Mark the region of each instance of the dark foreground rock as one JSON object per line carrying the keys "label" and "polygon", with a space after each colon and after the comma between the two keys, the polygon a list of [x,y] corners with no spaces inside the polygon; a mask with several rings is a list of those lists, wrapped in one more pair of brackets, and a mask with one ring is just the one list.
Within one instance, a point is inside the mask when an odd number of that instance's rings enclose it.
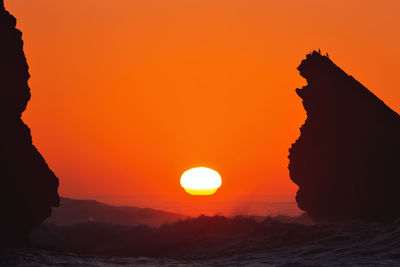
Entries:
{"label": "dark foreground rock", "polygon": [[291,147],[289,157],[290,161],[289,165],[290,177],[299,187],[296,198],[299,207],[308,213],[316,222],[357,220],[370,221],[391,221],[400,215],[400,151],[400,116],[351,76],[348,75],[328,58],[315,51],[305,57],[298,69],[300,73],[307,81],[307,85],[295,91],[301,98],[307,114],[306,122],[301,128],[301,134],[298,140]]}
{"label": "dark foreground rock", "polygon": [[23,49],[22,33],[16,29],[16,19],[5,10],[3,0],[0,0],[0,125],[1,129],[0,134],[0,208],[1,212],[0,227],[0,246],[20,246],[28,243],[29,233],[45,219],[51,215],[51,207],[59,206],[58,185],[58,179],[50,169],[41,155],[33,145],[30,130],[21,119],[21,114],[25,110],[30,97],[30,90],[28,86],[29,72]]}

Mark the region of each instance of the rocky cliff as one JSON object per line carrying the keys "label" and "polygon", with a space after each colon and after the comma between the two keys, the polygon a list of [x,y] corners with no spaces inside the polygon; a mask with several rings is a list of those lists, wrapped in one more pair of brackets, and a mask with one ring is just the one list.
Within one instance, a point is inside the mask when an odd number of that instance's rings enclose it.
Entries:
{"label": "rocky cliff", "polygon": [[400,215],[400,152],[400,116],[351,76],[348,75],[336,65],[326,56],[314,51],[303,60],[298,68],[301,74],[307,81],[307,85],[296,91],[302,101],[307,114],[306,122],[300,129],[301,135],[289,150],[289,170],[291,179],[299,186],[296,198],[299,207],[305,211],[317,222],[358,220],[369,221],[390,221]]}
{"label": "rocky cliff", "polygon": [[1,129],[0,134],[0,209],[1,213],[0,226],[0,246],[16,246],[28,244],[29,233],[45,219],[51,215],[51,207],[59,206],[58,185],[58,179],[50,169],[41,155],[32,143],[31,131],[21,118],[21,114],[25,110],[30,97],[30,90],[28,86],[29,72],[23,49],[22,33],[16,29],[16,19],[5,10],[3,0],[0,0],[0,125]]}

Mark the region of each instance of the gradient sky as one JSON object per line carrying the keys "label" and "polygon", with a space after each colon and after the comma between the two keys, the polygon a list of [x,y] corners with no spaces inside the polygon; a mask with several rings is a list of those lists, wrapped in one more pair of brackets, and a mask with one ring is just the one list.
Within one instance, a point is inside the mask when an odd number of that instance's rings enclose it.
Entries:
{"label": "gradient sky", "polygon": [[234,200],[243,197],[279,195],[294,196],[297,188],[288,177],[288,149],[298,136],[306,115],[294,90],[306,84],[296,69],[307,52],[318,48],[328,53],[334,62],[357,79],[396,111],[400,113],[400,48],[400,0],[366,1],[336,1],[196,0],[116,0],[112,1],[98,0],[5,0],[6,7],[18,20],[18,28],[23,31],[24,47],[30,69],[32,98],[22,119],[31,127],[34,142],[60,180],[60,193],[65,196],[94,197],[103,200],[115,197],[143,197],[156,205],[164,199],[192,201],[179,185],[179,177],[186,169],[197,166],[206,166],[217,170],[222,176],[223,184],[215,197]]}

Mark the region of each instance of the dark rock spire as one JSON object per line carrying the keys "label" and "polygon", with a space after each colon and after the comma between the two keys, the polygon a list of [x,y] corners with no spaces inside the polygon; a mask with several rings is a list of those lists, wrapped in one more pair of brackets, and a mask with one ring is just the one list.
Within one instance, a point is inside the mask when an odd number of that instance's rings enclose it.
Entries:
{"label": "dark rock spire", "polygon": [[308,117],[300,130],[301,134],[298,140],[291,147],[289,157],[290,161],[289,166],[290,177],[299,187],[296,198],[299,207],[305,211],[317,222],[326,221],[344,221],[353,220],[376,221],[391,221],[400,215],[400,116],[386,105],[365,87],[338,67],[326,56],[314,51],[303,60],[298,68],[301,74],[307,81],[307,85],[296,91],[302,100]]}
{"label": "dark rock spire", "polygon": [[1,215],[0,224],[0,246],[18,246],[27,244],[31,230],[51,215],[51,207],[59,206],[58,185],[58,179],[50,169],[41,155],[32,143],[31,131],[21,118],[21,114],[25,110],[30,97],[30,89],[28,85],[29,74],[26,60],[23,49],[22,33],[16,29],[16,19],[4,9],[4,2],[0,0],[1,5],[0,12],[0,113],[0,208]]}

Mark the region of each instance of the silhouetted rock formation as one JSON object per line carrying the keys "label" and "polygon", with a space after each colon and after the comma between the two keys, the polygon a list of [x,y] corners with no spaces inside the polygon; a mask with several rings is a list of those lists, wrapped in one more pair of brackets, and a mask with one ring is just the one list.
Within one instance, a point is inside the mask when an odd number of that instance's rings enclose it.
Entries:
{"label": "silhouetted rock formation", "polygon": [[307,117],[305,124],[300,129],[301,133],[300,137],[291,147],[289,157],[290,161],[289,165],[290,177],[299,187],[296,198],[299,207],[308,213],[316,222],[357,220],[372,221],[390,221],[400,215],[400,116],[387,106],[377,97],[352,77],[348,75],[332,62],[329,58],[314,51],[305,58],[298,68],[300,75],[306,78],[308,85],[296,90],[297,94],[302,98]]}
{"label": "silhouetted rock formation", "polygon": [[43,220],[51,215],[51,207],[59,206],[58,185],[58,179],[49,168],[41,155],[33,145],[30,130],[22,121],[21,114],[25,109],[30,98],[30,90],[28,86],[29,72],[23,49],[22,33],[16,29],[16,19],[5,10],[3,0],[0,0],[0,123],[1,127],[0,136],[0,210],[1,214],[0,225],[0,246],[14,246],[23,245],[27,243],[32,229],[40,224]]}

